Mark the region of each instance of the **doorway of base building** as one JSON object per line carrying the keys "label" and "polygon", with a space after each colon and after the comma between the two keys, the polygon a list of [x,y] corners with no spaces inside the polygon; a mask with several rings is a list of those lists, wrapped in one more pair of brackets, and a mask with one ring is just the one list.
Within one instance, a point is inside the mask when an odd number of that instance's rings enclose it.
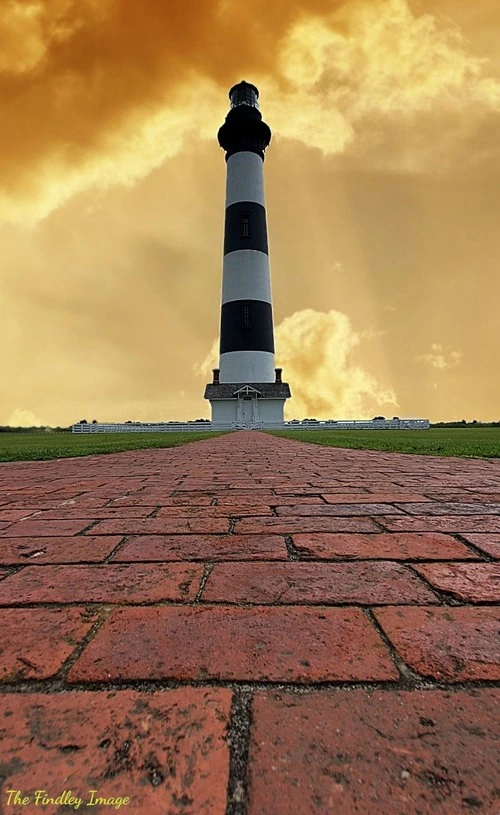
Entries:
{"label": "doorway of base building", "polygon": [[238,399],[236,417],[237,423],[244,426],[256,425],[260,423],[258,398],[260,394],[257,390],[248,385],[241,388],[237,393]]}

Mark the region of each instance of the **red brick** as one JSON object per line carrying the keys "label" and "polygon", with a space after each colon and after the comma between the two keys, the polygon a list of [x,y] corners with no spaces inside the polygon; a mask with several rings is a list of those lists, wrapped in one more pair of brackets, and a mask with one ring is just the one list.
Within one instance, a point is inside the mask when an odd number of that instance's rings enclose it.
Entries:
{"label": "red brick", "polygon": [[500,613],[499,608],[481,607],[457,607],[407,608],[396,607],[379,609],[374,612],[382,627],[404,661],[414,670],[424,676],[431,676],[438,680],[454,681],[477,680],[500,680],[500,647],[498,636]]}
{"label": "red brick", "polygon": [[433,594],[405,567],[392,562],[334,563],[320,563],[304,562],[260,563],[226,563],[216,564],[204,588],[202,599],[208,602],[269,603],[291,604],[296,603],[346,603],[377,604],[437,602]]}
{"label": "red brick", "polygon": [[119,564],[84,566],[28,566],[0,583],[0,604],[13,605],[25,603],[62,603],[81,602],[128,603],[156,602],[164,600],[194,600],[203,571],[202,565],[187,565],[174,563],[167,566],[159,564]]}
{"label": "red brick", "polygon": [[84,638],[97,619],[97,612],[88,612],[82,608],[29,609],[10,608],[1,610],[2,626],[2,639],[0,651],[0,681],[14,681],[22,679],[44,679],[55,675],[80,641]]}
{"label": "red brick", "polygon": [[298,695],[272,691],[257,693],[254,698],[249,764],[248,815],[352,815],[456,815],[468,812],[496,813],[498,789],[497,717],[500,694],[498,690],[480,689],[471,694],[465,691],[450,693],[439,690],[413,691],[335,690]]}
{"label": "red brick", "polygon": [[0,568],[0,580],[1,580],[9,574],[10,574],[9,570],[8,569]]}
{"label": "red brick", "polygon": [[239,534],[291,534],[305,532],[379,532],[380,528],[371,519],[362,517],[350,518],[328,517],[271,517],[267,518],[244,518],[236,522],[234,533]]}
{"label": "red brick", "polygon": [[[23,510],[25,516],[31,513],[60,508],[66,506],[76,506],[76,500],[71,502],[66,501],[48,500],[44,500],[36,498],[28,500],[25,498],[12,499],[8,506],[10,509]],[[78,500],[78,506],[102,506],[107,502],[103,501],[98,501],[94,504],[89,503],[90,499],[85,500],[82,498]],[[4,510],[8,507],[4,505]]]}
{"label": "red brick", "polygon": [[437,500],[445,502],[461,502],[500,503],[500,492],[494,493],[480,492],[469,490],[451,492],[447,491],[446,492],[436,491],[433,488],[426,491],[428,496],[433,500]]}
{"label": "red brick", "polygon": [[156,516],[158,518],[189,518],[193,517],[208,518],[227,518],[235,516],[262,516],[271,515],[271,507],[260,502],[252,504],[244,504],[240,505],[235,503],[209,507],[187,506],[161,507]]}
{"label": "red brick", "polygon": [[184,505],[195,506],[211,506],[212,495],[206,495],[193,497],[179,496],[170,496],[166,491],[159,492],[148,488],[146,491],[133,495],[129,495],[116,498],[111,501],[110,508],[131,506],[130,507],[148,506],[152,508],[158,506],[180,506]]}
{"label": "red brick", "polygon": [[55,563],[95,562],[103,561],[121,540],[123,536],[92,536],[28,538],[0,538],[0,563],[11,564],[35,565]]}
{"label": "red brick", "polygon": [[[298,503],[303,504],[317,504],[324,505],[322,499],[318,496],[304,496],[299,499],[295,496],[290,496],[277,495],[265,497],[261,499],[261,503],[266,506],[277,506],[294,505]],[[228,504],[236,504],[241,507],[248,506],[255,506],[256,502],[255,498],[247,497],[240,497],[236,500],[224,494],[216,494],[217,506],[224,506]]]}
{"label": "red brick", "polygon": [[337,494],[321,493],[323,499],[329,504],[346,503],[363,503],[374,502],[378,503],[409,502],[428,502],[430,499],[422,495],[411,493],[406,494],[401,492],[389,493],[378,492],[374,493],[363,493],[346,494]]}
{"label": "red brick", "polygon": [[149,535],[157,534],[161,535],[170,534],[205,533],[227,533],[229,529],[229,520],[225,518],[198,518],[154,518],[139,520],[135,519],[113,520],[105,520],[92,527],[92,534]]}
{"label": "red brick", "polygon": [[320,506],[313,505],[277,506],[276,512],[278,516],[299,516],[303,517],[336,516],[365,516],[393,514],[398,515],[404,514],[399,508],[395,508],[387,504],[368,503],[360,504],[348,503],[350,504],[338,504],[328,505],[324,504]]}
{"label": "red brick", "polygon": [[474,602],[500,602],[500,564],[494,563],[448,563],[442,564],[415,565],[415,570],[422,574],[432,585],[441,590],[454,595],[460,600]]}
{"label": "red brick", "polygon": [[465,539],[476,547],[487,554],[496,559],[500,559],[500,534],[468,534]]}
{"label": "red brick", "polygon": [[408,513],[415,515],[483,515],[492,514],[496,515],[500,514],[500,504],[489,503],[443,502],[431,502],[423,506],[418,503],[405,503],[402,508]]}
{"label": "red brick", "polygon": [[88,526],[92,522],[89,520],[34,520],[29,519],[19,521],[10,525],[8,529],[4,529],[0,533],[0,537],[33,537],[56,536],[71,536],[80,532]]}
{"label": "red brick", "polygon": [[468,516],[457,515],[452,517],[446,516],[433,517],[425,516],[398,517],[390,516],[378,516],[377,521],[390,531],[435,531],[467,534],[477,532],[500,532],[500,518],[494,515]]}
{"label": "red brick", "polygon": [[477,559],[476,555],[463,544],[456,541],[452,536],[439,533],[383,533],[379,534],[322,534],[294,535],[292,540],[299,554],[314,558],[340,559],[347,558],[367,558],[403,560],[410,559]]}
{"label": "red brick", "polygon": [[[257,483],[250,479],[247,474],[244,479],[242,479],[238,482],[235,481],[221,485],[227,488],[229,495],[231,491],[235,494],[242,494],[255,495],[255,497],[270,496],[274,496],[274,488],[272,489],[267,486]],[[213,492],[213,488],[219,486],[212,483],[210,488]]]}
{"label": "red brick", "polygon": [[235,680],[250,681],[281,681],[306,683],[333,680],[369,680],[396,679],[398,675],[386,649],[374,628],[360,609],[268,608],[252,608],[196,606],[184,607],[159,607],[119,609],[112,613],[97,635],[87,646],[68,674],[69,681],[101,681],[117,679]]}
{"label": "red brick", "polygon": [[286,560],[288,556],[284,539],[276,535],[263,536],[205,535],[143,536],[132,537],[123,545],[112,559],[114,561],[157,561],[202,560],[208,561],[225,560]]}
{"label": "red brick", "polygon": [[[56,509],[60,506],[77,507],[86,508],[95,507],[100,508],[106,505],[109,499],[90,494],[82,494],[73,499],[66,500],[59,502],[58,506],[53,506],[52,508]],[[48,510],[51,507],[47,507]]]}
{"label": "red brick", "polygon": [[45,510],[38,515],[36,519],[43,520],[54,520],[88,519],[87,524],[92,520],[102,519],[125,518],[145,518],[153,511],[153,507],[82,507],[74,505],[70,507],[66,506],[57,509]]}
{"label": "red brick", "polygon": [[37,511],[36,509],[18,509],[20,508],[12,509],[8,509],[0,508],[0,521],[7,521],[12,522],[20,520],[28,517]]}
{"label": "red brick", "polygon": [[[304,477],[304,482],[299,486],[296,487],[286,486],[281,487],[277,486],[274,487],[274,492],[277,496],[294,497],[302,499],[308,496],[318,496],[324,492],[324,488],[320,485],[310,486],[305,486],[306,479]],[[347,493],[347,492],[358,493],[360,489],[356,488],[344,488],[343,486],[341,491]],[[365,493],[365,497],[367,497],[367,493]]]}
{"label": "red brick", "polygon": [[[72,691],[52,696],[44,694],[9,694],[1,702],[1,721],[11,725],[3,732],[2,757],[4,772],[3,798],[7,789],[21,789],[33,796],[36,789],[45,789],[53,798],[67,789],[82,800],[80,811],[86,811],[92,789],[98,791],[93,795],[105,798],[129,798],[130,802],[119,808],[128,815],[171,813],[205,815],[221,815],[225,810],[229,768],[227,733],[232,693],[228,690],[211,688],[181,688],[173,690],[138,693],[130,690],[86,693]],[[43,812],[52,815],[63,810],[74,811],[71,807],[43,806]],[[98,812],[116,812],[117,806],[93,807]],[[21,811],[35,811],[34,800]]]}

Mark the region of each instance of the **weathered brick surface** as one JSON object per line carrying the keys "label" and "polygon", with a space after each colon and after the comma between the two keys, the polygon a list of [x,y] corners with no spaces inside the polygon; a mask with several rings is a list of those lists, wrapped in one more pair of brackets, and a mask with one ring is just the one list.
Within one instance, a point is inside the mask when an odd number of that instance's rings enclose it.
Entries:
{"label": "weathered brick surface", "polygon": [[500,534],[469,534],[464,537],[468,541],[483,552],[496,559],[500,559]]}
{"label": "weathered brick surface", "polygon": [[203,600],[209,602],[266,603],[292,604],[297,603],[358,603],[363,604],[430,603],[437,602],[435,596],[405,567],[392,562],[334,563],[293,563],[230,563],[216,564],[205,586],[202,596]]}
{"label": "weathered brick surface", "polygon": [[425,676],[431,676],[438,680],[454,681],[475,680],[500,680],[500,640],[498,636],[500,623],[500,609],[487,607],[394,608],[375,609],[375,615],[388,637],[404,660],[412,669]]}
{"label": "weathered brick surface", "polygon": [[146,506],[152,509],[158,506],[210,506],[212,499],[211,495],[185,496],[172,496],[168,490],[164,491],[159,491],[151,489],[146,489],[146,491],[116,498],[110,501],[109,508],[132,507],[137,507]]}
{"label": "weathered brick surface", "polygon": [[90,521],[100,519],[112,519],[145,518],[153,511],[153,507],[140,507],[133,506],[119,507],[115,506],[91,507],[76,505],[68,506],[41,511],[37,516],[37,520],[70,520],[81,519]]}
{"label": "weathered brick surface", "polygon": [[132,536],[113,557],[111,561],[162,561],[195,560],[215,561],[222,560],[284,560],[288,556],[284,538],[276,535],[245,536],[225,535],[183,535],[157,536]]}
{"label": "weathered brick surface", "polygon": [[[14,809],[6,807],[5,811],[32,813],[40,810],[51,815],[64,811],[116,812],[116,805],[86,807],[92,799],[89,790],[97,790],[93,797],[130,799],[118,811],[156,815],[194,813],[201,815],[224,815],[229,769],[227,734],[232,693],[228,690],[213,688],[180,688],[175,690],[141,693],[131,690],[85,693],[76,691],[50,696],[43,694],[12,694],[4,696],[1,705],[0,722],[10,724],[2,733],[3,803],[6,789],[22,789],[32,796],[30,804]],[[34,805],[35,790],[45,790],[54,798],[66,790],[82,800],[80,807]]]}
{"label": "weathered brick surface", "polygon": [[249,802],[248,815],[323,815],[327,813],[366,815],[455,815],[459,813],[481,812],[495,815],[498,810],[498,784],[497,719],[500,691],[483,689],[473,692],[413,691],[383,692],[333,690],[297,696],[281,692],[258,692],[254,698],[250,751]]}
{"label": "weathered brick surface", "polygon": [[336,609],[326,608],[317,609],[290,607],[275,608],[201,607],[171,607],[117,609],[109,618],[69,672],[69,681],[103,681],[117,679],[235,680],[313,683],[330,680],[397,679],[397,674],[385,645],[361,610],[349,608]]}
{"label": "weathered brick surface", "polygon": [[[261,499],[259,499],[264,505],[276,507],[277,506],[295,505],[300,501],[300,505],[318,504],[322,505],[325,503],[319,495],[305,495],[300,497],[269,494]],[[252,506],[256,506],[256,498],[241,493],[237,497],[233,497],[232,492],[228,494],[222,493],[217,494],[217,506],[238,505],[239,507]]]}
{"label": "weathered brick surface", "polygon": [[368,492],[348,494],[350,493],[321,493],[323,499],[329,504],[348,504],[379,503],[390,504],[404,502],[429,502],[431,499],[425,496],[416,494],[406,494],[403,492],[386,493],[378,492],[372,493]]}
{"label": "weathered brick surface", "polygon": [[490,502],[486,503],[468,503],[464,501],[462,502],[431,502],[423,506],[418,503],[407,503],[401,504],[402,509],[406,512],[413,515],[473,515],[500,514],[500,504]]}
{"label": "weathered brick surface", "polygon": [[3,529],[0,533],[0,539],[3,537],[18,537],[71,536],[77,534],[87,527],[92,522],[89,520],[41,520],[28,518],[9,525],[7,529]]}
{"label": "weathered brick surface", "polygon": [[122,536],[90,536],[25,538],[0,538],[0,563],[5,564],[39,565],[43,564],[91,562],[99,562],[104,560],[123,538]]}
{"label": "weathered brick surface", "polygon": [[167,600],[194,600],[203,571],[201,565],[173,563],[167,564],[140,564],[118,564],[83,566],[70,566],[48,565],[43,567],[29,566],[5,579],[0,585],[0,605],[12,605],[34,603],[69,603],[73,602],[110,603],[149,603]]}
{"label": "weathered brick surface", "polygon": [[37,510],[32,509],[29,510],[23,509],[0,508],[0,521],[11,522],[17,521],[28,517]]}
{"label": "weathered brick surface", "polygon": [[42,679],[54,676],[78,644],[86,635],[98,617],[97,612],[78,608],[33,609],[11,608],[1,610],[0,683],[22,679]]}
{"label": "weathered brick surface", "polygon": [[[45,462],[0,464],[0,700],[7,716],[0,711],[0,808],[18,815],[43,808],[5,808],[4,788],[66,790],[132,797],[123,810],[158,815],[282,815],[332,813],[342,815],[446,815],[476,812],[500,815],[497,761],[493,738],[498,737],[499,629],[500,462],[328,448],[253,432],[238,432],[182,446]],[[69,807],[50,805],[42,811],[57,815]]]}
{"label": "weathered brick surface", "polygon": [[353,518],[339,517],[265,517],[263,518],[243,518],[237,522],[234,530],[235,534],[293,534],[299,532],[376,532],[381,530],[370,518],[360,517]]}
{"label": "weathered brick surface", "polygon": [[163,518],[153,518],[141,520],[109,520],[101,521],[93,527],[91,533],[99,535],[103,534],[122,535],[182,534],[193,533],[199,534],[208,533],[227,533],[229,529],[229,522],[227,518],[207,518],[203,517],[183,518],[175,517],[171,518],[165,517]]}
{"label": "weathered brick surface", "polygon": [[371,503],[350,503],[343,505],[337,504],[320,506],[314,505],[279,506],[275,509],[278,516],[313,517],[329,517],[383,515],[390,514],[399,515],[403,514],[402,510],[389,504]]}
{"label": "weathered brick surface", "polygon": [[345,559],[350,558],[367,558],[400,560],[413,559],[425,560],[466,559],[477,559],[477,555],[451,536],[440,533],[425,533],[331,534],[293,534],[293,543],[298,553],[309,558]]}
{"label": "weathered brick surface", "polygon": [[203,507],[173,506],[161,507],[157,513],[156,518],[189,518],[193,517],[202,518],[227,518],[237,516],[267,516],[271,515],[271,511],[270,507],[254,501],[252,504],[244,503],[240,504],[236,502],[217,506]]}
{"label": "weathered brick surface", "polygon": [[478,532],[500,532],[500,517],[493,515],[471,515],[439,516],[435,517],[427,516],[396,517],[392,516],[378,516],[377,520],[389,531],[434,531],[466,534]]}
{"label": "weathered brick surface", "polygon": [[415,569],[426,578],[434,586],[443,591],[451,593],[461,600],[472,602],[500,602],[500,564],[494,563],[472,563],[468,564],[452,563],[434,564],[416,565]]}

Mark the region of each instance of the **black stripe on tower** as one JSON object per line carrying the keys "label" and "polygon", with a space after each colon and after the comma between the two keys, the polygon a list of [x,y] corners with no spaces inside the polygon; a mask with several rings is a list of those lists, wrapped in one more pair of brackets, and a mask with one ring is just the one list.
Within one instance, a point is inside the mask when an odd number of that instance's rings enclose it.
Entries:
{"label": "black stripe on tower", "polygon": [[245,249],[258,250],[268,255],[268,245],[265,207],[258,203],[249,201],[243,201],[231,204],[226,209],[224,239],[224,255],[234,251]]}
{"label": "black stripe on tower", "polygon": [[238,300],[226,302],[222,305],[220,339],[220,354],[236,351],[264,351],[274,353],[273,321],[272,304],[259,300]]}

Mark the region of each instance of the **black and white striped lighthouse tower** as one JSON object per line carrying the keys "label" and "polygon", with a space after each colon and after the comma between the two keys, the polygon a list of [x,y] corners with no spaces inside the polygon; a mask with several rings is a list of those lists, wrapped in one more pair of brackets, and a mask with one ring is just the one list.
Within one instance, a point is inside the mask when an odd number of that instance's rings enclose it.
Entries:
{"label": "black and white striped lighthouse tower", "polygon": [[281,369],[275,369],[273,318],[263,177],[264,152],[270,142],[271,131],[259,112],[257,87],[244,81],[232,87],[229,93],[231,108],[218,134],[219,143],[226,153],[227,171],[219,368],[214,370],[214,382],[206,387],[205,396],[212,406],[212,422],[224,424],[234,422],[243,426],[259,426],[283,421],[284,402],[290,395],[289,385],[281,381]]}

